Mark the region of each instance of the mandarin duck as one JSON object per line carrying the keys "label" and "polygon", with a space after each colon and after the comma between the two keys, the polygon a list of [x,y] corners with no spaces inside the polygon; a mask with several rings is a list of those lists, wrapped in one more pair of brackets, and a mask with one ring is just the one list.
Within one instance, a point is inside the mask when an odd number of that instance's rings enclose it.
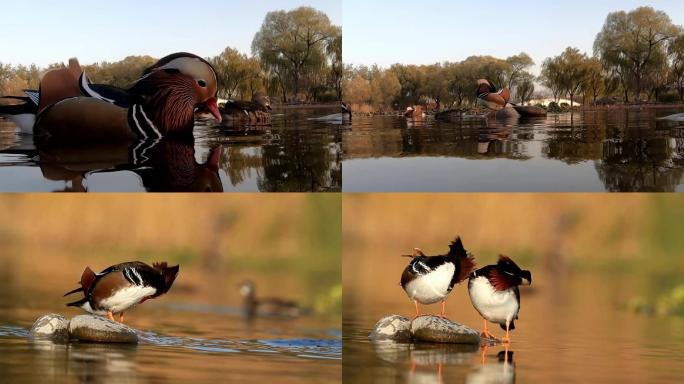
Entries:
{"label": "mandarin duck", "polygon": [[168,292],[179,271],[179,264],[170,268],[166,262],[156,263],[150,266],[142,262],[135,261],[122,263],[111,266],[99,273],[95,273],[87,266],[83,272],[80,281],[80,287],[68,292],[64,296],[83,291],[84,298],[67,304],[67,306],[79,307],[90,313],[102,316],[106,315],[110,320],[114,320],[113,315],[119,313],[119,321],[123,322],[124,311],[149,299],[155,298]]}
{"label": "mandarin duck", "polygon": [[498,91],[494,84],[490,81],[485,79],[478,79],[477,83],[476,100],[478,104],[495,111],[503,108],[507,106],[510,100],[510,92],[508,88],[504,88]]}
{"label": "mandarin duck", "polygon": [[408,296],[415,303],[416,317],[420,316],[419,304],[431,304],[442,301],[441,317],[445,317],[446,303],[446,298],[456,284],[467,278],[475,265],[474,257],[464,249],[460,236],[456,238],[450,245],[448,253],[444,255],[427,256],[419,249],[415,247],[413,255],[404,255],[412,258],[409,264],[403,271],[400,284]]}
{"label": "mandarin duck", "polygon": [[221,118],[216,102],[218,80],[215,71],[207,61],[193,54],[182,52],[166,56],[144,71],[141,77],[127,90],[111,86],[91,84],[75,59],[71,60],[68,67],[48,71],[41,80],[39,92],[27,91],[27,96],[20,98],[24,103],[19,106],[0,106],[0,114],[20,116],[25,124],[31,122],[31,112],[35,112],[35,121],[32,127],[33,134],[56,140],[83,142],[159,138],[169,136],[191,136],[196,109],[209,111],[219,122]]}
{"label": "mandarin duck", "polygon": [[421,105],[417,105],[415,106],[411,106],[407,107],[404,113],[404,117],[410,120],[421,120],[425,117],[425,113],[424,113]]}
{"label": "mandarin duck", "polygon": [[225,121],[236,124],[259,125],[267,125],[271,124],[271,109],[270,101],[267,95],[260,91],[254,94],[251,101],[244,101],[230,100],[225,103],[220,110]]}
{"label": "mandarin duck", "polygon": [[518,317],[520,306],[520,298],[519,285],[530,285],[532,280],[530,271],[523,270],[509,257],[501,255],[496,265],[488,265],[473,272],[469,277],[468,290],[471,301],[475,308],[484,319],[484,327],[480,336],[496,339],[487,329],[487,321],[498,324],[507,332],[502,341],[510,343],[510,331],[516,328],[514,322]]}

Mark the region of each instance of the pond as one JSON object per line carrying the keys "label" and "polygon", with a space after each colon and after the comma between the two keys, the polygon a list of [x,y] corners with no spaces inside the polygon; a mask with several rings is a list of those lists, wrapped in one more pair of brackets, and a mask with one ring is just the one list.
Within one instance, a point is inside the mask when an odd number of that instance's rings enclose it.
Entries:
{"label": "pond", "polygon": [[200,121],[196,123],[193,142],[166,141],[141,141],[129,144],[78,146],[59,144],[35,146],[32,136],[19,134],[11,121],[0,119],[0,191],[32,192],[37,191],[103,191],[108,192],[151,191],[298,192],[335,192],[341,189],[341,166],[340,125],[309,119],[313,117],[338,112],[339,107],[274,109],[272,127],[232,127]]}
{"label": "pond", "polygon": [[684,191],[684,124],[659,120],[655,118],[681,112],[683,108],[619,108],[550,115],[544,118],[533,118],[508,121],[480,120],[451,123],[437,122],[429,116],[421,123],[408,122],[401,116],[355,117],[351,129],[343,134],[343,191],[391,192],[396,191],[471,191],[475,192],[516,191],[645,191]]}
{"label": "pond", "polygon": [[[533,285],[527,289],[521,289],[521,308],[509,349],[499,345],[483,349],[441,344],[402,344],[391,342],[371,343],[368,334],[377,320],[388,314],[400,314],[411,318],[414,313],[413,305],[398,284],[401,265],[394,275],[369,279],[365,273],[344,275],[343,355],[343,378],[347,383],[479,383],[548,382],[579,383],[602,382],[637,383],[678,382],[684,374],[684,317],[636,315],[621,308],[621,304],[634,290],[633,277],[588,272],[561,276],[533,267]],[[469,301],[466,284],[455,286],[447,302],[447,317],[480,330],[483,322]],[[422,306],[426,313],[439,313],[440,305]],[[498,326],[490,324],[489,330],[500,338],[504,333]]]}
{"label": "pond", "polygon": [[[3,382],[70,382],[93,383],[126,382],[268,382],[299,383],[304,378],[313,383],[339,382],[341,378],[341,335],[338,317],[326,315],[313,315],[290,319],[278,318],[258,318],[250,320],[244,317],[237,298],[236,280],[211,277],[206,281],[216,292],[199,296],[203,288],[180,280],[167,295],[142,305],[127,313],[126,323],[140,331],[141,342],[136,346],[75,343],[65,345],[44,341],[34,343],[27,340],[27,333],[36,317],[51,312],[72,316],[85,312],[63,306],[67,301],[56,287],[49,288],[47,281],[57,284],[54,280],[45,278],[29,287],[17,279],[3,275],[0,298],[0,372]],[[292,281],[276,279],[284,296],[299,297]]]}

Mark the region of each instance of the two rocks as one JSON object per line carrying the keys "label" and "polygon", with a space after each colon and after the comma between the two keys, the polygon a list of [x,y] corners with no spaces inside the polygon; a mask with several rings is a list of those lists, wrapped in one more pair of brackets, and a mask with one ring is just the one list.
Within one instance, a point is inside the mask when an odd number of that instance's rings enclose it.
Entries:
{"label": "two rocks", "polygon": [[377,322],[369,337],[372,341],[389,340],[400,342],[410,342],[414,341],[421,342],[464,344],[478,345],[480,342],[480,337],[477,331],[469,327],[442,317],[427,315],[420,316],[412,320],[400,315],[390,315]]}
{"label": "two rocks", "polygon": [[63,316],[56,314],[48,314],[37,319],[29,333],[29,337],[33,340],[50,340],[54,342],[65,343],[71,340],[75,340],[87,342],[110,343],[123,343],[134,344],[138,342],[138,336],[135,330],[123,324],[112,321],[102,317],[90,315],[80,315],[75,317],[70,320]]}

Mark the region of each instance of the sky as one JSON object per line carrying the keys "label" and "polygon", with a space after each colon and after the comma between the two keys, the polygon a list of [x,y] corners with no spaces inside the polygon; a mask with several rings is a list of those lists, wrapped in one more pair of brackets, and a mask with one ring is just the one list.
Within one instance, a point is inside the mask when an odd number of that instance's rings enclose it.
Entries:
{"label": "sky", "polygon": [[260,28],[264,18],[269,11],[294,9],[300,6],[311,6],[327,14],[335,25],[342,25],[342,0],[256,0],[248,1],[226,0],[204,0],[200,1],[176,0],[57,1],[37,0],[25,1],[10,0],[2,2],[2,36],[0,40],[0,62],[27,65],[33,63],[43,66],[56,62],[65,62],[71,57],[78,57],[81,64],[89,64],[102,61],[116,61],[130,55],[148,55],[159,58],[174,52],[185,51],[204,57],[217,55],[228,46],[235,48],[244,53],[250,53],[253,36]]}
{"label": "sky", "polygon": [[400,0],[343,0],[343,48],[344,62],[352,64],[377,64],[382,67],[387,67],[394,63],[415,64],[432,64],[445,61],[460,61],[472,55],[491,55],[502,59],[524,51],[530,55],[537,65],[532,69],[537,75],[544,58],[559,55],[567,46],[573,46],[591,55],[596,34],[601,30],[608,13],[619,10],[630,10],[647,5],[666,12],[675,24],[684,26],[684,0],[678,0],[604,0],[542,1],[520,0],[469,1],[457,0],[423,2]]}

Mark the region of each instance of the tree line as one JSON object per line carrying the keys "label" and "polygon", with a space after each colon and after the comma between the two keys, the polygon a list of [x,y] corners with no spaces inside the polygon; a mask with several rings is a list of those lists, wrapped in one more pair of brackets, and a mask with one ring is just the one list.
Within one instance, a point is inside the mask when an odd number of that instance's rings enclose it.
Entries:
{"label": "tree line", "polygon": [[[279,10],[267,14],[259,31],[255,34],[249,55],[229,47],[217,55],[206,59],[214,66],[219,78],[219,97],[233,99],[249,99],[258,91],[265,91],[275,99],[284,102],[315,102],[341,100],[343,68],[342,59],[342,28],[332,23],[326,14],[311,7],[301,7],[289,11]],[[124,88],[131,86],[145,68],[155,63],[157,59],[149,56],[128,56],[122,60],[114,62],[103,62],[82,66],[92,82],[115,85]],[[0,62],[0,95],[22,95],[22,89],[37,89],[42,75],[45,71],[65,65],[63,63],[53,63],[42,69],[34,64],[28,66],[4,64]]]}
{"label": "tree line", "polygon": [[345,99],[356,104],[368,104],[379,110],[403,108],[408,105],[440,101],[441,106],[467,107],[473,105],[475,97],[475,81],[480,78],[487,78],[499,87],[509,87],[513,101],[524,104],[532,98],[539,98],[549,93],[556,101],[565,97],[583,104],[617,100],[625,102],[638,101],[684,101],[684,28],[673,23],[667,14],[649,7],[641,7],[629,12],[621,11],[610,13],[594,42],[592,57],[573,47],[568,47],[557,56],[546,58],[541,65],[540,76],[535,76],[529,71],[535,63],[525,52],[504,59],[488,56],[472,56],[460,62],[447,62],[430,65],[412,65],[396,64],[384,69],[377,66],[346,66],[344,78]]}

